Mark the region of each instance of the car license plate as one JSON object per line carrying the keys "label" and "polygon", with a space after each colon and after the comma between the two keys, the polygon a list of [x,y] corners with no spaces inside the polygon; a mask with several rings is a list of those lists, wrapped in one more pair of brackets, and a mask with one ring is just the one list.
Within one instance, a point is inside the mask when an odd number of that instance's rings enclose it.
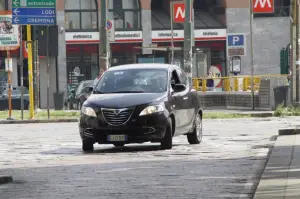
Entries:
{"label": "car license plate", "polygon": [[107,137],[108,141],[127,141],[127,135],[110,135]]}

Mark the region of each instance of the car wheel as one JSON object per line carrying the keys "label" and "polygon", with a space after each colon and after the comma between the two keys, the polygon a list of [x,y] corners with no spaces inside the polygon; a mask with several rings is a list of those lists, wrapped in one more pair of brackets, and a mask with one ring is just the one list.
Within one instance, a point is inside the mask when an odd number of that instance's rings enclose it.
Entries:
{"label": "car wheel", "polygon": [[161,148],[164,150],[168,149],[172,149],[172,139],[173,135],[172,130],[172,121],[170,117],[168,120],[168,125],[166,129],[165,136],[161,142]]}
{"label": "car wheel", "polygon": [[83,140],[82,143],[82,150],[85,152],[90,152],[94,150],[93,142],[92,142],[88,140]]}
{"label": "car wheel", "polygon": [[187,135],[188,142],[191,144],[200,144],[202,140],[202,133],[203,135],[202,126],[202,118],[200,114],[198,112],[195,118],[194,127],[194,128],[192,133],[188,134]]}
{"label": "car wheel", "polygon": [[122,147],[126,144],[120,143],[119,143],[112,144],[116,147]]}

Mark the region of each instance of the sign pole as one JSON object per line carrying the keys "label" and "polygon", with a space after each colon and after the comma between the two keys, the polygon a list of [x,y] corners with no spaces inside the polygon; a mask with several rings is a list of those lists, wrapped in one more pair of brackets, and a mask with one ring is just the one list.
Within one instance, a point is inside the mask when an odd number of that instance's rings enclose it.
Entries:
{"label": "sign pole", "polygon": [[189,80],[191,84],[192,82],[192,30],[193,32],[192,28],[191,9],[192,4],[191,0],[185,0],[185,12],[184,31],[184,71],[187,75],[187,76]]}
{"label": "sign pole", "polygon": [[253,0],[250,0],[250,9],[249,7],[250,15],[250,49],[251,65],[251,90],[252,106],[252,110],[255,110],[255,104],[254,87],[254,60],[253,43]]}
{"label": "sign pole", "polygon": [[31,30],[31,25],[27,25],[27,33],[28,51],[28,67],[29,85],[29,109],[30,113],[29,115],[29,119],[33,119],[34,117],[34,103],[33,86],[33,76],[32,55],[32,47]]}
{"label": "sign pole", "polygon": [[47,65],[47,111],[48,121],[50,118],[50,105],[49,101],[50,89],[49,71],[49,66],[50,68],[49,63],[49,26],[47,26],[46,33],[47,37],[46,38],[47,42],[46,40],[46,49]]}
{"label": "sign pole", "polygon": [[297,1],[296,16],[297,16],[296,19],[296,38],[297,39],[296,46],[296,87],[296,101],[297,105],[300,105],[300,76],[299,78],[300,72],[300,4],[299,0]]}
{"label": "sign pole", "polygon": [[9,109],[8,116],[7,120],[13,120],[12,117],[12,106],[11,99],[12,101],[11,97],[12,93],[11,86],[12,88],[11,75],[11,64],[12,64],[10,60],[11,59],[10,55],[10,51],[7,51],[7,60],[6,64],[8,75],[7,73],[8,81],[8,107]]}
{"label": "sign pole", "polygon": [[[21,118],[23,121],[24,117],[24,91],[23,89],[24,83],[23,77],[24,79],[23,74],[23,37],[21,33],[20,35],[20,74],[21,78],[20,76],[21,83],[20,81],[21,89]],[[23,29],[22,25],[20,25],[20,31],[22,34],[22,29]]]}
{"label": "sign pole", "polygon": [[170,2],[170,16],[171,14],[170,18],[171,34],[171,64],[174,64],[174,35],[173,22],[173,18],[174,12],[173,7],[174,5],[172,0]]}

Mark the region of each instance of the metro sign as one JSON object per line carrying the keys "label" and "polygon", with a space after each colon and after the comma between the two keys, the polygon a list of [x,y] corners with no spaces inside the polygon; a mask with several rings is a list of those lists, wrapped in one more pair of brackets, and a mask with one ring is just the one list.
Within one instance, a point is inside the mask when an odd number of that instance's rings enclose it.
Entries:
{"label": "metro sign", "polygon": [[[185,3],[173,3],[173,21],[176,23],[184,23],[185,19]],[[191,6],[191,14],[193,8]],[[192,20],[192,17],[191,18]]]}
{"label": "metro sign", "polygon": [[252,0],[253,2],[253,13],[274,13],[274,0]]}

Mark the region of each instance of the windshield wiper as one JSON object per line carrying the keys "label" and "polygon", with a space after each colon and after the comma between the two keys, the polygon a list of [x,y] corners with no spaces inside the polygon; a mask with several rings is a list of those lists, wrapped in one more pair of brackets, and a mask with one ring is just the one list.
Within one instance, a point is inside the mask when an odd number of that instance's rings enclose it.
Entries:
{"label": "windshield wiper", "polygon": [[113,93],[144,93],[144,91],[137,91],[139,90],[135,91],[134,90],[132,91],[122,91],[110,92]]}

